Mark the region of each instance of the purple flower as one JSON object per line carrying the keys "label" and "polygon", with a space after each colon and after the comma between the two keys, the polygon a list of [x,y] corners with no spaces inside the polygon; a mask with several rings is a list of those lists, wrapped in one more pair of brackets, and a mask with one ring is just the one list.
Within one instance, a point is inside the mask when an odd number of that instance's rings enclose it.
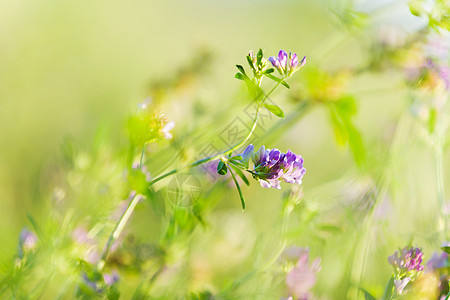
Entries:
{"label": "purple flower", "polygon": [[90,237],[88,231],[84,227],[80,226],[75,228],[72,234],[72,239],[80,245],[84,251],[83,258],[86,261],[92,264],[97,264],[100,259],[100,254],[97,249],[98,242],[94,238]]}
{"label": "purple flower", "polygon": [[251,155],[253,151],[253,145],[249,145],[245,150],[242,156],[244,165],[248,168],[249,159],[250,155],[254,164],[254,170],[249,172],[253,173],[253,177],[259,181],[262,187],[267,188],[272,188],[281,189],[280,182],[285,181],[283,182],[301,184],[303,176],[307,170],[303,166],[303,158],[299,155],[295,154],[289,150],[285,153],[280,152],[278,149],[267,149],[263,146]]}
{"label": "purple flower", "polygon": [[111,286],[119,280],[119,276],[116,270],[113,270],[112,273],[107,273],[103,274],[103,278],[105,283],[107,286]]}
{"label": "purple flower", "polygon": [[19,244],[19,256],[22,256],[21,257],[26,253],[31,251],[35,249],[37,245],[38,239],[35,233],[25,228],[21,231],[20,235]]}
{"label": "purple flower", "polygon": [[394,285],[396,290],[399,295],[402,294],[405,287],[417,277],[424,268],[421,264],[422,262],[423,254],[420,248],[409,247],[405,247],[397,251],[392,255],[388,257],[389,263],[393,266],[394,270]]}
{"label": "purple flower", "polygon": [[302,249],[302,251],[298,251],[299,256],[296,265],[287,273],[286,278],[286,282],[289,294],[291,296],[295,299],[307,299],[309,294],[310,289],[313,287],[316,281],[316,274],[321,270],[320,263],[320,258],[316,258],[310,265],[309,262],[309,249]]}
{"label": "purple flower", "polygon": [[440,67],[439,72],[439,77],[444,81],[447,90],[450,90],[450,67],[445,65],[444,65]]}
{"label": "purple flower", "polygon": [[283,50],[280,50],[278,55],[276,58],[275,56],[269,57],[269,60],[272,64],[279,72],[281,75],[285,75],[290,76],[301,67],[306,63],[306,57],[303,57],[301,61],[299,62],[297,54],[293,54],[291,53],[287,54],[287,52]]}
{"label": "purple flower", "polygon": [[422,271],[425,267],[421,266],[423,254],[420,248],[415,248],[411,247],[411,248],[406,247],[398,251],[396,251],[393,255],[389,256],[388,260],[390,264],[395,268],[396,273],[404,273],[412,271]]}
{"label": "purple flower", "polygon": [[443,252],[442,251],[439,255],[437,252],[435,252],[430,260],[426,263],[427,271],[432,272],[445,267],[449,265],[449,256],[447,253]]}

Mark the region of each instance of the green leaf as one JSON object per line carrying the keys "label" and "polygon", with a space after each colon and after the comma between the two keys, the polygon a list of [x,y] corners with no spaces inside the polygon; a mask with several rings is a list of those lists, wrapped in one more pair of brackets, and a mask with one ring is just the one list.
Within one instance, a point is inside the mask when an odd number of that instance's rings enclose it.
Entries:
{"label": "green leaf", "polygon": [[340,115],[345,115],[352,116],[356,114],[357,112],[357,106],[355,98],[352,96],[348,95],[341,98],[335,102],[336,107],[338,110]]}
{"label": "green leaf", "polygon": [[242,208],[244,211],[245,209],[245,200],[242,193],[240,186],[235,177],[233,172],[232,172],[230,168],[230,173],[232,176],[232,178],[236,186],[240,197]]}
{"label": "green leaf", "polygon": [[445,245],[441,247],[441,250],[449,254],[450,254],[450,245]]}
{"label": "green leaf", "polygon": [[266,75],[274,72],[274,70],[275,69],[271,68],[266,70],[262,73],[265,74],[266,74]]}
{"label": "green leaf", "polygon": [[217,168],[217,173],[220,175],[226,175],[227,173],[227,168],[226,164],[222,161],[220,161]]}
{"label": "green leaf", "polygon": [[236,73],[235,76],[236,79],[242,80],[246,83],[247,87],[252,98],[257,99],[263,95],[263,93],[262,89],[255,84],[247,75],[240,73]]}
{"label": "green leaf", "polygon": [[364,144],[360,132],[353,123],[352,117],[357,111],[356,102],[354,98],[350,96],[346,96],[335,102],[330,102],[329,105],[331,120],[332,122],[336,140],[339,145],[348,145],[357,164],[361,166],[365,162],[366,154]]}
{"label": "green leaf", "polygon": [[236,73],[235,75],[235,79],[236,78],[240,80],[245,80],[246,78],[246,76],[244,74],[240,73]]}
{"label": "green leaf", "polygon": [[376,298],[366,290],[362,288],[359,289],[364,293],[365,300],[376,300]]}
{"label": "green leaf", "polygon": [[236,65],[236,66],[239,71],[245,75],[246,75],[244,68],[240,65]]}
{"label": "green leaf", "polygon": [[39,226],[32,215],[29,213],[27,213],[27,217],[28,219],[31,223],[34,229],[38,236],[42,235],[42,234],[41,230]]}
{"label": "green leaf", "polygon": [[248,55],[246,56],[247,60],[247,61],[250,67],[254,70],[255,70],[255,66],[254,68],[253,63],[251,56],[250,58],[250,55]]}
{"label": "green leaf", "polygon": [[263,52],[262,49],[259,49],[258,53],[257,54],[257,65],[259,66],[261,64],[263,56]]}
{"label": "green leaf", "polygon": [[351,123],[347,124],[346,124],[348,132],[349,142],[349,146],[355,160],[358,165],[362,165],[364,163],[366,156],[364,144],[361,135],[356,127]]}
{"label": "green leaf", "polygon": [[386,287],[384,294],[382,298],[382,300],[391,300],[393,296],[394,288],[394,277],[392,276],[389,281]]}
{"label": "green leaf", "polygon": [[229,159],[229,163],[230,163],[239,168],[244,169],[245,167],[245,166],[241,161],[237,160],[235,160],[231,159],[230,161]]}
{"label": "green leaf", "polygon": [[264,104],[264,107],[274,114],[275,115],[281,118],[284,118],[284,113],[281,108],[276,105],[268,104]]}
{"label": "green leaf", "polygon": [[250,184],[248,180],[239,168],[232,164],[230,165],[236,173],[244,182],[248,187],[249,185]]}
{"label": "green leaf", "polygon": [[280,83],[287,88],[290,89],[290,86],[283,80],[277,77],[270,74],[266,74],[266,72],[264,75],[269,78],[275,81]]}
{"label": "green leaf", "polygon": [[421,16],[423,13],[424,12],[421,1],[414,0],[409,2],[409,7],[411,14],[413,14],[415,16]]}

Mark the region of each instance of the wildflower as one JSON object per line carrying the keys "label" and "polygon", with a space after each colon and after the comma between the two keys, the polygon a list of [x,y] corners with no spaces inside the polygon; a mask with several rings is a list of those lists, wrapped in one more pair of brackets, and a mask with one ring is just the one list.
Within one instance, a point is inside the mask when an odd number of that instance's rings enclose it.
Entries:
{"label": "wildflower", "polygon": [[103,278],[105,283],[107,286],[111,286],[116,283],[119,279],[119,276],[116,270],[113,270],[112,273],[107,273],[103,274]]}
{"label": "wildflower", "polygon": [[425,267],[421,266],[423,254],[420,248],[414,248],[412,247],[409,249],[406,247],[398,251],[396,251],[393,255],[389,256],[388,260],[390,264],[394,267],[395,271],[399,273],[403,272],[418,271],[422,271]]}
{"label": "wildflower", "polygon": [[393,266],[394,270],[394,285],[398,294],[402,294],[406,286],[415,279],[424,268],[421,264],[422,260],[423,254],[420,248],[412,248],[404,247],[404,248],[396,252],[388,258],[389,263]]}
{"label": "wildflower", "polygon": [[149,96],[148,98],[144,99],[142,103],[138,103],[137,108],[138,108],[138,112],[141,111],[146,111],[148,109],[152,102],[152,100]]}
{"label": "wildflower", "polygon": [[171,121],[164,125],[164,126],[161,130],[161,132],[166,140],[168,140],[172,139],[173,136],[172,135],[169,131],[173,129],[175,126],[175,122]]}
{"label": "wildflower", "polygon": [[95,239],[89,236],[89,233],[84,227],[80,226],[75,228],[72,234],[72,239],[80,246],[80,250],[82,253],[82,259],[92,264],[97,264],[100,259],[100,254],[97,249],[98,243]]}
{"label": "wildflower", "polygon": [[254,148],[253,145],[249,145],[244,151],[242,155],[242,161],[245,167],[248,168],[250,156],[254,164],[254,170],[248,172],[252,173],[253,177],[259,181],[261,186],[265,188],[274,188],[279,189],[281,188],[280,183],[282,181],[294,184],[301,184],[303,175],[305,174],[306,170],[303,166],[303,158],[299,155],[295,154],[289,150],[285,153],[280,152],[278,149],[265,149],[265,146],[261,146],[259,150],[253,153]]}
{"label": "wildflower", "polygon": [[99,284],[96,280],[89,278],[87,274],[85,273],[83,273],[82,280],[82,284],[89,288],[93,291],[97,293],[101,293],[103,291]]}
{"label": "wildflower", "polygon": [[298,259],[296,265],[287,273],[286,278],[286,282],[289,294],[292,298],[297,299],[308,299],[310,290],[314,285],[316,281],[316,273],[320,271],[320,258],[316,258],[310,265],[309,262],[309,250],[307,249],[295,248],[293,252],[298,254]]}
{"label": "wildflower", "polygon": [[403,291],[406,286],[411,280],[411,278],[410,277],[406,277],[403,279],[399,280],[395,279],[394,281],[394,285],[396,290],[399,295],[401,295]]}
{"label": "wildflower", "polygon": [[301,59],[301,61],[298,60],[298,58],[297,54],[288,53],[290,54],[288,55],[286,51],[282,50],[280,50],[278,55],[276,58],[275,56],[269,57],[269,60],[272,64],[279,72],[281,75],[285,75],[290,76],[306,63],[306,56]]}
{"label": "wildflower", "polygon": [[432,272],[445,267],[449,265],[449,256],[447,253],[443,252],[442,252],[439,254],[435,252],[430,260],[426,263],[427,271]]}
{"label": "wildflower", "polygon": [[30,252],[36,248],[38,239],[35,233],[25,228],[21,231],[20,235],[19,244],[19,256],[21,257],[26,253]]}

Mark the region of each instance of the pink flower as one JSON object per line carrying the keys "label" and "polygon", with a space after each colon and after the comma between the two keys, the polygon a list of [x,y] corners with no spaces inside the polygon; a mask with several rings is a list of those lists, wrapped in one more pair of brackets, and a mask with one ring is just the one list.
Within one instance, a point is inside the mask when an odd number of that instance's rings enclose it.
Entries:
{"label": "pink flower", "polygon": [[308,293],[313,286],[316,282],[316,273],[320,271],[320,258],[316,258],[310,265],[309,262],[309,252],[306,248],[302,251],[293,251],[300,254],[297,262],[294,268],[287,273],[286,278],[286,282],[289,293],[294,299],[304,299],[308,297]]}

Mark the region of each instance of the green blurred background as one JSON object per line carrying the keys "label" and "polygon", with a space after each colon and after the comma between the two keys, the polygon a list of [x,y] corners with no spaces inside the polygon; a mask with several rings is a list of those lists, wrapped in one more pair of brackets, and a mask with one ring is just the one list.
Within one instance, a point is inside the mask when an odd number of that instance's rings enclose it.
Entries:
{"label": "green blurred background", "polygon": [[[25,226],[30,226],[26,213],[31,213],[38,219],[44,220],[51,204],[48,195],[54,192],[52,182],[60,173],[61,146],[68,137],[74,140],[79,149],[89,149],[99,135],[114,147],[126,145],[125,120],[136,108],[137,103],[149,96],[153,82],[169,79],[184,66],[190,66],[192,58],[202,51],[207,51],[211,56],[205,71],[169,97],[162,105],[167,118],[176,122],[175,139],[199,128],[205,131],[193,149],[202,149],[204,141],[217,134],[248,105],[240,95],[246,91],[234,77],[236,63],[243,64],[248,50],[262,48],[267,56],[276,54],[279,49],[286,49],[308,57],[305,73],[311,65],[331,71],[353,67],[366,61],[371,43],[376,40],[383,25],[396,26],[406,31],[413,31],[422,22],[410,15],[406,1],[359,1],[358,5],[368,14],[364,31],[345,27],[339,17],[345,14],[349,1],[60,1],[4,1],[0,3],[0,213],[0,257],[7,259],[16,253],[19,232]],[[386,245],[368,265],[366,269],[377,268],[378,274],[368,273],[368,281],[380,282],[391,273],[385,257],[416,235],[425,248],[435,246],[429,234],[436,226],[435,217],[438,210],[435,193],[432,156],[423,142],[408,134],[411,120],[406,117],[406,130],[399,132],[399,144],[391,158],[387,157],[398,119],[408,112],[407,92],[402,82],[400,72],[388,71],[383,73],[369,73],[351,80],[347,90],[357,97],[359,108],[355,121],[364,138],[369,157],[369,166],[364,172],[357,168],[348,149],[337,146],[327,113],[319,107],[267,145],[285,150],[290,148],[304,157],[307,170],[303,186],[309,209],[322,213],[327,222],[341,227],[344,235],[327,234],[328,243],[322,244],[301,234],[293,237],[297,244],[310,247],[315,255],[323,254],[323,267],[318,284],[338,291],[346,259],[351,258],[353,233],[360,224],[344,223],[346,210],[358,209],[358,192],[374,185],[371,176],[382,172],[384,165],[393,166],[389,173],[391,193],[385,197],[388,212],[380,213],[388,225],[382,229],[391,233],[376,232],[376,241]],[[220,242],[209,243],[223,224],[253,238],[266,231],[270,232],[280,206],[281,192],[263,190],[254,182],[250,189],[244,188],[248,203],[248,210],[242,216],[236,191],[230,190],[221,199],[221,204],[210,216],[212,232],[197,232],[200,246],[223,248]],[[285,100],[286,90],[272,97],[288,113],[296,105]],[[213,250],[212,268],[232,268],[221,264],[220,251]],[[135,223],[145,226],[145,213],[138,211]],[[249,254],[244,251],[235,264],[249,259]],[[378,292],[383,287],[377,283],[373,289]],[[195,64],[202,68],[202,61],[196,59]],[[229,262],[234,256],[223,255]],[[174,151],[178,148],[165,145]]]}

